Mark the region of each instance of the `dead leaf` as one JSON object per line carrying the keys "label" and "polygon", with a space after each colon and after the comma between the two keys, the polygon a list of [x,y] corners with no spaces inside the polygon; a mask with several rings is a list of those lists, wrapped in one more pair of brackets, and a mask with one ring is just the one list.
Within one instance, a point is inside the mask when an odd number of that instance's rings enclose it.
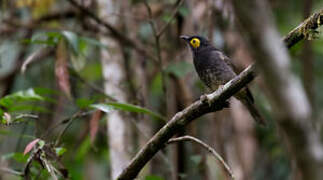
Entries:
{"label": "dead leaf", "polygon": [[32,150],[32,148],[41,140],[37,138],[38,139],[36,139],[32,141],[25,147],[24,154],[25,155]]}
{"label": "dead leaf", "polygon": [[65,93],[70,99],[71,97],[70,85],[69,81],[68,62],[67,64],[68,58],[68,54],[66,42],[63,38],[59,41],[56,51],[56,56],[55,73],[58,83],[59,89]]}
{"label": "dead leaf", "polygon": [[99,124],[99,120],[100,120],[102,115],[102,111],[98,110],[94,112],[90,120],[90,135],[91,143],[93,143],[96,137],[97,131],[98,133]]}

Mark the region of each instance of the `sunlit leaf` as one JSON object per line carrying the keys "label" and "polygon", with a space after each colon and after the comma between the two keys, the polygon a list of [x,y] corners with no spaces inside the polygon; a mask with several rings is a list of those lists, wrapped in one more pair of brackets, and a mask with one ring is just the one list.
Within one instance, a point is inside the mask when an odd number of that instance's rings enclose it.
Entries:
{"label": "sunlit leaf", "polygon": [[112,112],[110,111],[114,108],[109,105],[105,104],[93,104],[91,105],[90,106],[90,107],[101,110],[102,111],[106,113]]}
{"label": "sunlit leaf", "polygon": [[45,141],[41,140],[39,141],[38,142],[39,148],[43,148],[44,144],[45,146]]}
{"label": "sunlit leaf", "polygon": [[77,72],[81,71],[85,66],[86,64],[86,60],[85,56],[81,55],[84,53],[80,54],[76,54],[72,53],[70,55],[70,59],[73,67]]}
{"label": "sunlit leaf", "polygon": [[62,147],[58,147],[56,148],[55,149],[56,155],[59,156],[63,155],[67,150],[65,150],[67,149]]}
{"label": "sunlit leaf", "polygon": [[74,32],[68,31],[63,31],[61,32],[62,34],[66,39],[68,43],[72,48],[75,53],[78,54],[79,52],[79,38]]}
{"label": "sunlit leaf", "polygon": [[0,99],[0,105],[4,106],[5,107],[9,107],[18,102],[27,101],[33,100],[40,101],[44,100],[44,98],[36,93],[35,92],[32,88],[22,91],[19,91],[8,95]]}
{"label": "sunlit leaf", "polygon": [[112,102],[108,102],[110,103],[98,104],[90,105],[93,107],[101,110],[105,112],[109,112],[111,111],[111,107],[113,107],[113,108],[125,111],[130,112],[142,113],[147,114],[153,117],[161,120],[165,120],[165,118],[160,115],[159,114],[152,111],[148,109],[138,106],[130,104],[124,103]]}

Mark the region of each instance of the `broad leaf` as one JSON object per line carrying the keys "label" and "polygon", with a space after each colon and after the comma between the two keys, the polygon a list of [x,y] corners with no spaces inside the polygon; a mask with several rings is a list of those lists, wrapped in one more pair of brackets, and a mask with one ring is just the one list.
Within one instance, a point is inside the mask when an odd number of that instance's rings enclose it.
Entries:
{"label": "broad leaf", "polygon": [[130,104],[124,103],[113,102],[109,102],[109,103],[94,104],[90,106],[99,109],[107,113],[111,111],[111,108],[117,109],[125,111],[130,112],[142,113],[147,114],[155,118],[165,121],[165,118],[160,115],[159,114],[152,111],[148,109],[138,106]]}
{"label": "broad leaf", "polygon": [[34,100],[40,101],[44,100],[44,98],[36,93],[35,92],[32,88],[22,91],[19,91],[6,96],[0,99],[0,105],[1,105],[8,108],[9,107],[18,102]]}
{"label": "broad leaf", "polygon": [[26,163],[28,159],[28,156],[26,156],[22,153],[14,152],[16,153],[11,153],[3,155],[1,158],[4,160],[13,159],[18,162],[22,163]]}
{"label": "broad leaf", "polygon": [[63,155],[67,150],[65,148],[61,147],[56,147],[58,148],[55,148],[56,155],[59,156]]}

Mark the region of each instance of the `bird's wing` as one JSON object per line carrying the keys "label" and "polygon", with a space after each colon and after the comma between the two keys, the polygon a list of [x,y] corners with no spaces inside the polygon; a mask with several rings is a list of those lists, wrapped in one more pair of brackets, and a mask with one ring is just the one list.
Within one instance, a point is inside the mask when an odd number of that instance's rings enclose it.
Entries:
{"label": "bird's wing", "polygon": [[241,73],[240,72],[235,66],[232,62],[233,61],[222,52],[218,50],[214,50],[213,53],[216,53],[218,57],[224,61],[227,65],[231,67],[233,71],[237,74]]}
{"label": "bird's wing", "polygon": [[[233,61],[222,52],[218,50],[214,50],[213,53],[216,53],[216,57],[217,56],[221,59],[237,74],[241,73],[240,72],[234,65],[232,62]],[[248,87],[246,85],[245,91],[246,90],[245,92],[246,98],[247,96],[251,103],[255,102],[254,101],[254,99],[252,94]]]}

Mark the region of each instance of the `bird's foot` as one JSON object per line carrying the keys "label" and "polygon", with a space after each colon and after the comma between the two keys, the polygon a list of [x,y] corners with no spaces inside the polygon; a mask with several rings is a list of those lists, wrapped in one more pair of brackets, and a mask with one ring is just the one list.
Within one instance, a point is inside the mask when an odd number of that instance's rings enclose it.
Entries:
{"label": "bird's foot", "polygon": [[207,95],[208,94],[204,94],[200,96],[200,99],[202,103],[206,103],[210,106],[211,106],[211,102]]}
{"label": "bird's foot", "polygon": [[224,87],[224,85],[219,85],[218,88],[218,90],[223,91]]}

